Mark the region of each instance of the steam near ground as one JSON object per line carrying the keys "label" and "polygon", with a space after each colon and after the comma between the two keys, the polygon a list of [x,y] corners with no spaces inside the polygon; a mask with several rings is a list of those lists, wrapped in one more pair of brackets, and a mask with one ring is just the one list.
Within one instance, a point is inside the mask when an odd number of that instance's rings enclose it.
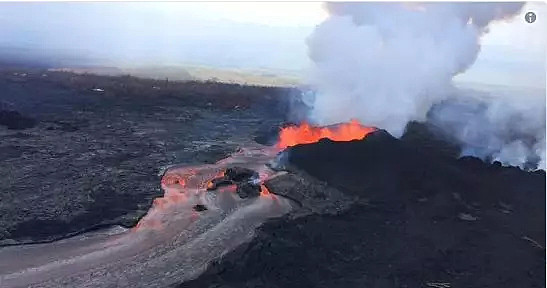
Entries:
{"label": "steam near ground", "polygon": [[545,169],[545,97],[539,97],[535,91],[513,92],[504,93],[499,92],[494,95],[467,89],[457,89],[454,95],[443,101],[434,105],[427,114],[427,121],[438,127],[447,134],[459,141],[463,149],[463,156],[469,155],[492,161],[499,161],[505,165],[518,166],[525,169]]}
{"label": "steam near ground", "polygon": [[403,133],[408,121],[429,121],[457,139],[463,147],[463,154],[477,156],[487,160],[498,160],[504,164],[531,169],[538,167],[545,169],[545,94],[535,98],[514,94],[512,98],[492,97],[470,90],[456,88],[452,82],[453,77],[467,70],[474,62],[480,52],[480,37],[487,33],[490,22],[508,19],[519,13],[525,3],[427,3],[419,4],[397,3],[329,3],[326,7],[331,16],[317,27],[308,40],[309,56],[313,62],[308,82],[315,92],[306,99],[311,108],[307,118],[316,124],[327,125],[346,121],[355,118],[366,124],[383,128],[399,138]]}

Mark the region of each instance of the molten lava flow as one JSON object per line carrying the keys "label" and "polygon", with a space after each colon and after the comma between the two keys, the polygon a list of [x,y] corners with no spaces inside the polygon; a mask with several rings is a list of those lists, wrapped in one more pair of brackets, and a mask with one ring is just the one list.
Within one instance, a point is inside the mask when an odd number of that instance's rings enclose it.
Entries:
{"label": "molten lava flow", "polygon": [[260,185],[261,190],[260,195],[263,196],[267,196],[271,195],[271,193],[268,188],[264,185]]}
{"label": "molten lava flow", "polygon": [[324,137],[334,141],[347,141],[363,139],[368,134],[376,130],[375,128],[363,126],[358,120],[352,120],[348,123],[343,123],[333,127],[314,127],[305,122],[298,126],[291,126],[283,128],[280,132],[277,146],[282,149],[300,144],[307,144],[317,142]]}

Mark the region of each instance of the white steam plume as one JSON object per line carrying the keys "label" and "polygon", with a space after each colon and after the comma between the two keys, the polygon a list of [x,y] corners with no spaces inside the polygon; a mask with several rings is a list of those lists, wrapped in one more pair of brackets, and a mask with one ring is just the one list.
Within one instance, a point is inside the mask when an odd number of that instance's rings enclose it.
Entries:
{"label": "white steam plume", "polygon": [[428,122],[440,128],[444,133],[457,139],[462,147],[462,154],[474,156],[487,160],[498,161],[505,165],[518,166],[524,169],[545,169],[545,97],[532,97],[523,93],[515,95],[509,98],[498,95],[489,95],[470,90],[459,90],[457,94],[442,102],[435,104],[428,113]]}
{"label": "white steam plume", "polygon": [[326,7],[330,14],[329,18],[319,25],[308,40],[309,53],[312,63],[309,84],[315,90],[314,97],[306,100],[310,108],[308,120],[320,125],[328,125],[356,118],[365,124],[379,127],[387,130],[396,137],[401,137],[408,121],[429,121],[460,142],[463,154],[531,169],[537,167],[545,169],[545,96],[538,98],[539,102],[529,101],[521,106],[522,94],[512,101],[491,98],[487,100],[478,98],[470,92],[457,89],[452,85],[452,78],[470,67],[474,62],[480,50],[480,37],[488,31],[488,25],[493,21],[512,17],[520,11],[524,3],[329,3]]}
{"label": "white steam plume", "polygon": [[419,4],[397,3],[331,3],[326,5],[331,17],[320,24],[308,40],[309,52],[313,65],[309,81],[317,92],[309,119],[318,124],[327,125],[356,118],[367,124],[384,128],[395,136],[401,136],[408,121],[415,120],[425,120],[426,113],[433,104],[444,98],[454,76],[466,70],[475,60],[480,49],[479,38],[491,21],[505,18],[515,14],[521,9],[523,3],[427,3]]}

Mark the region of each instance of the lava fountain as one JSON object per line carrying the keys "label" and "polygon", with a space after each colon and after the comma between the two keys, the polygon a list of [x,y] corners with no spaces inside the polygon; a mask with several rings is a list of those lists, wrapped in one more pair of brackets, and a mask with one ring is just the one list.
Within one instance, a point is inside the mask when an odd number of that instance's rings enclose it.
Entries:
{"label": "lava fountain", "polygon": [[283,149],[300,144],[308,144],[318,142],[320,139],[327,138],[334,141],[343,141],[360,140],[367,136],[368,134],[377,130],[376,128],[364,126],[357,120],[352,120],[349,122],[326,127],[315,127],[305,122],[297,126],[291,126],[282,128],[279,134],[279,141],[277,145],[278,148]]}

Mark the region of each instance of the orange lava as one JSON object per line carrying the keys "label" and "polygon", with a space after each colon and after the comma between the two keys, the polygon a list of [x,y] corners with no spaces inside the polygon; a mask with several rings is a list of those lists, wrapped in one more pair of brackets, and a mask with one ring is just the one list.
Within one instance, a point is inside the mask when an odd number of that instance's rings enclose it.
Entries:
{"label": "orange lava", "polygon": [[216,178],[221,178],[225,176],[225,170],[223,169],[219,171],[213,178],[206,182],[206,184],[205,188],[208,189],[213,189],[215,185],[213,184],[213,180],[218,179]]}
{"label": "orange lava", "polygon": [[260,195],[262,196],[266,196],[271,195],[271,193],[265,185],[260,185],[261,189]]}
{"label": "orange lava", "polygon": [[297,126],[291,126],[283,128],[280,132],[277,146],[282,149],[300,144],[306,144],[318,142],[320,139],[327,138],[334,141],[347,141],[363,139],[368,134],[376,130],[375,128],[363,126],[358,120],[351,120],[350,122],[341,124],[331,127],[315,127],[305,122]]}
{"label": "orange lava", "polygon": [[161,180],[162,183],[166,185],[171,185],[179,183],[179,181],[183,178],[181,178],[177,175],[165,175]]}
{"label": "orange lava", "polygon": [[170,174],[166,175],[161,179],[161,183],[165,185],[171,185],[178,184],[184,187],[186,184],[186,182],[187,178],[191,176],[191,175],[180,176],[180,175],[173,174],[169,175]]}

